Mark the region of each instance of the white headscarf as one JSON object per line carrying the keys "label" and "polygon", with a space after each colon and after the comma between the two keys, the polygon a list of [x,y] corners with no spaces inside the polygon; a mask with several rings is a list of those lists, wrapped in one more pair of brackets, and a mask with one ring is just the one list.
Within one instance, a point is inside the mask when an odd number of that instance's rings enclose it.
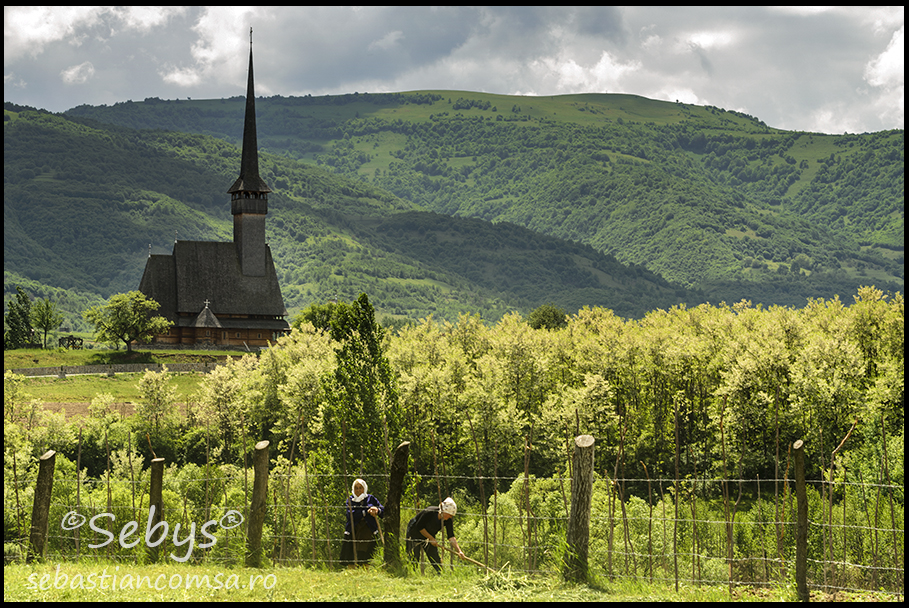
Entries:
{"label": "white headscarf", "polygon": [[451,514],[453,517],[457,512],[457,508],[456,504],[451,497],[447,497],[440,505],[440,509],[442,513]]}
{"label": "white headscarf", "polygon": [[[352,500],[355,502],[361,502],[367,497],[368,487],[367,483],[362,478],[356,478],[352,484],[351,493],[353,497]],[[362,484],[363,490],[362,494],[356,495],[355,491],[355,487],[358,483]]]}

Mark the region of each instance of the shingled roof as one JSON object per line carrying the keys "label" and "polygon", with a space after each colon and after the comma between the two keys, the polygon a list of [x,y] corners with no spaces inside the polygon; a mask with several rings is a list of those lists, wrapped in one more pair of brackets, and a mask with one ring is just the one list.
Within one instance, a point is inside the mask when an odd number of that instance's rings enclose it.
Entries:
{"label": "shingled roof", "polygon": [[192,327],[203,328],[222,328],[221,324],[212,312],[208,307],[207,301],[204,309],[201,311],[192,324]]}
{"label": "shingled roof", "polygon": [[[226,326],[223,315],[246,315],[284,317],[288,314],[284,304],[270,249],[266,245],[266,272],[264,276],[243,276],[235,245],[231,242],[176,241],[172,255],[153,255],[149,257],[139,290],[162,305],[157,313],[175,321],[182,315],[191,315],[189,323],[193,323],[208,299],[212,313],[222,316],[221,323]],[[283,318],[267,321],[266,326],[287,330],[288,324]]]}
{"label": "shingled roof", "polygon": [[248,81],[241,163],[240,175],[228,191],[228,193],[249,192],[267,193],[272,191],[259,175],[258,166],[256,125],[252,46],[250,40],[250,54],[248,74]]}

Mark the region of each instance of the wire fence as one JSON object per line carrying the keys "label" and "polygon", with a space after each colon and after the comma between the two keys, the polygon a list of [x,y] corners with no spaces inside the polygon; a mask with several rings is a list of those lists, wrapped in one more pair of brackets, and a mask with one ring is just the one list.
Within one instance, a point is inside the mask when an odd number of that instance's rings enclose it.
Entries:
{"label": "wire fence", "polygon": [[[794,479],[684,479],[610,479],[605,472],[593,480],[588,561],[592,572],[614,579],[636,579],[655,583],[716,584],[770,586],[792,583],[795,567],[796,508]],[[404,539],[407,522],[422,509],[451,494],[459,505],[454,534],[465,554],[495,570],[506,567],[529,574],[554,575],[560,571],[566,549],[572,479],[568,476],[466,477],[407,473],[407,490],[401,502],[399,538]],[[854,481],[808,480],[808,584],[829,592],[870,590],[902,595],[904,582],[904,486]],[[149,470],[132,473],[131,479],[85,478],[59,470],[55,475],[46,538],[46,559],[56,561],[113,560],[135,564],[149,561],[148,547],[161,535],[149,515]],[[164,476],[161,559],[242,566],[247,552],[246,537],[253,485],[251,468],[170,467]],[[311,472],[304,467],[284,463],[269,473],[262,547],[271,564],[285,566],[338,567],[346,514],[345,502],[353,476]],[[6,563],[24,557],[29,535],[37,478],[4,481],[4,554]],[[386,475],[357,475],[366,481],[381,501]],[[445,568],[476,568],[447,554]],[[469,489],[483,487],[484,500]],[[375,560],[381,560],[381,542],[377,542]]]}

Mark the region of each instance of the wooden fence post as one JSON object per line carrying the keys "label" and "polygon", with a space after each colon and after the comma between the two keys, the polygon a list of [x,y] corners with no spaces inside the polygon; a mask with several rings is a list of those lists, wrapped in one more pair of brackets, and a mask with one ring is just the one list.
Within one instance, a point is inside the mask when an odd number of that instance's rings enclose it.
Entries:
{"label": "wooden fence post", "polygon": [[796,493],[797,503],[796,566],[797,597],[801,601],[810,601],[810,596],[807,584],[807,543],[808,521],[808,505],[805,480],[803,441],[798,439],[792,446],[795,459]]}
{"label": "wooden fence post", "polygon": [[[159,554],[159,547],[163,544],[167,526],[158,526],[164,521],[162,492],[163,486],[164,458],[152,458],[150,470],[149,503],[150,509],[154,508],[154,512],[151,517],[148,529],[152,532],[147,544],[148,556],[152,562],[157,562]],[[159,527],[162,531],[158,533]]]}
{"label": "wooden fence post", "polygon": [[269,452],[268,448],[270,443],[267,439],[256,443],[253,461],[254,473],[254,484],[247,533],[247,544],[246,567],[261,568],[262,546],[262,531],[266,513]]}
{"label": "wooden fence post", "polygon": [[573,458],[573,474],[571,486],[572,499],[567,534],[568,553],[565,560],[563,575],[567,581],[588,582],[588,548],[590,511],[592,495],[595,438],[589,435],[576,436]]}
{"label": "wooden fence post", "polygon": [[49,512],[52,492],[55,463],[55,450],[49,450],[39,458],[39,469],[34,498],[31,523],[29,549],[26,561],[30,563],[37,559],[43,559],[45,551],[49,521]]}
{"label": "wooden fence post", "polygon": [[410,442],[404,441],[394,451],[390,468],[388,490],[383,517],[385,524],[383,529],[384,537],[384,546],[383,557],[386,567],[392,571],[397,572],[402,572],[399,542],[400,528],[400,503],[403,496],[404,478],[407,472]]}

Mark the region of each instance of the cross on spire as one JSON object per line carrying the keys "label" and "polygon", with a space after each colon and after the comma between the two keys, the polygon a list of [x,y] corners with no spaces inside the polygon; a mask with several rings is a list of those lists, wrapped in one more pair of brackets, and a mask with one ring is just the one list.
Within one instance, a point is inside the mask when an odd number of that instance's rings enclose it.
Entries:
{"label": "cross on spire", "polygon": [[207,299],[202,303],[204,303],[206,308],[208,308],[210,303],[211,302]]}

